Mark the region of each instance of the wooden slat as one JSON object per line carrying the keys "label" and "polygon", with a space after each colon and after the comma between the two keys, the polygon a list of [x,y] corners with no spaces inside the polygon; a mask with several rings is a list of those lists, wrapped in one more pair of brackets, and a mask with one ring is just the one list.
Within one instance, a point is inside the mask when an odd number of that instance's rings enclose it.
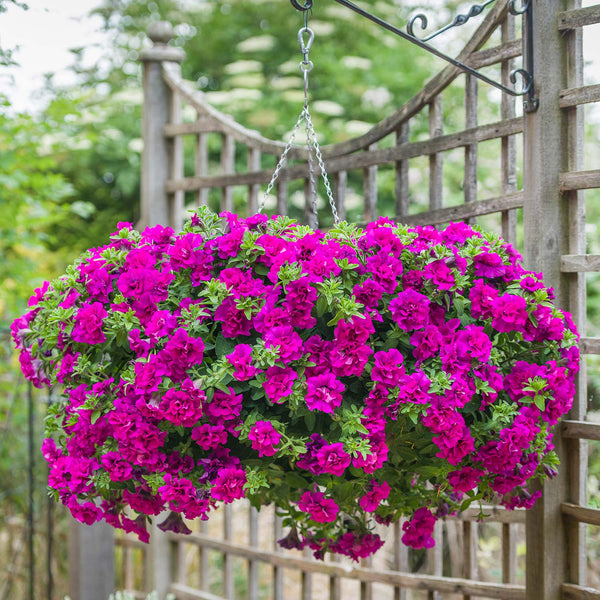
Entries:
{"label": "wooden slat", "polygon": [[[501,140],[501,175],[502,195],[514,194],[517,190],[517,148],[515,136],[503,136]],[[502,211],[502,236],[504,240],[514,245],[517,241],[517,210],[512,210]],[[501,100],[501,116],[503,120],[513,119],[516,115],[515,98],[507,94],[503,94]],[[501,34],[502,42],[506,44],[515,39],[516,29],[515,19],[512,15],[508,15],[501,28]],[[511,85],[510,76],[514,66],[514,61],[509,59],[503,61],[501,67],[501,83],[507,87]]]}
{"label": "wooden slat", "polygon": [[[440,152],[430,154],[429,159],[429,210],[438,210],[442,208],[443,202],[443,163],[444,155]],[[440,94],[429,104],[429,131],[430,139],[441,137],[443,134],[443,115],[442,98]]]}
{"label": "wooden slat", "polygon": [[[259,596],[259,563],[251,559],[248,562],[248,600],[258,600]],[[258,513],[257,509],[251,506],[249,509],[249,543],[250,547],[257,548],[259,543],[259,530]]]}
{"label": "wooden slat", "polygon": [[[284,600],[284,572],[282,567],[269,561],[273,566],[273,600]],[[274,554],[282,554],[283,550],[277,541],[283,537],[282,526],[282,518],[275,513],[273,516],[273,529],[274,533],[273,540],[273,548]]]}
{"label": "wooden slat", "polygon": [[595,589],[568,583],[564,583],[561,587],[562,595],[562,600],[600,600],[600,591]]}
{"label": "wooden slat", "polygon": [[502,579],[503,583],[516,583],[517,579],[517,533],[515,524],[506,523],[502,523]]}
{"label": "wooden slat", "polygon": [[[233,566],[232,553],[225,550],[223,558],[223,595],[226,600],[235,600],[234,595],[235,590],[234,587]],[[226,504],[223,509],[224,513],[223,522],[223,534],[224,544],[229,544],[233,538],[232,505],[230,504]]]}
{"label": "wooden slat", "polygon": [[[409,159],[403,159],[395,163],[395,215],[397,220],[401,221],[404,215],[408,215],[409,209],[410,192],[409,187]],[[409,122],[404,122],[396,133],[396,146],[402,146],[408,145],[410,140],[410,127]]]}
{"label": "wooden slat", "polygon": [[222,132],[219,122],[215,119],[203,116],[199,116],[197,120],[193,122],[179,123],[169,123],[164,126],[163,130],[165,137],[170,138],[185,135],[196,135],[201,133]]}
{"label": "wooden slat", "polygon": [[[373,584],[370,582],[361,582],[360,587],[360,600],[373,600]],[[361,559],[360,563],[362,568],[369,569],[373,569],[373,559],[372,555],[365,559]]]}
{"label": "wooden slat", "polygon": [[[199,134],[196,139],[195,158],[195,168],[194,173],[196,177],[205,177],[208,173],[208,153],[207,134]],[[206,206],[208,203],[208,196],[209,192],[208,188],[200,188],[197,190],[196,201],[199,206]]]}
{"label": "wooden slat", "polygon": [[[184,172],[183,139],[177,138],[172,141],[170,152],[170,158],[171,170],[170,177],[174,180],[179,180],[183,178]],[[170,222],[176,231],[182,229],[184,221],[184,192],[181,190],[174,190],[170,199],[170,204],[169,208],[170,216]],[[182,102],[180,97],[177,93],[173,93],[171,101],[170,114],[170,122],[176,124],[180,122],[182,118]]]}
{"label": "wooden slat", "polygon": [[[481,508],[485,517],[486,522],[503,523],[524,524],[526,520],[526,511],[521,509],[511,510],[507,510],[500,506],[493,506],[483,505]],[[453,517],[446,517],[446,519],[454,519],[458,521],[480,521],[480,509],[479,508],[470,508],[460,513]]]}
{"label": "wooden slat", "polygon": [[558,18],[558,29],[562,31],[581,27],[594,24],[600,22],[600,5],[596,5],[591,7],[575,9],[559,13]]}
{"label": "wooden slat", "polygon": [[[209,552],[204,546],[200,545],[199,548],[199,559],[200,581],[200,586],[201,590],[207,592],[210,588],[210,571]],[[205,521],[201,521],[200,526],[200,532],[204,535],[208,535],[208,523]]]}
{"label": "wooden slat", "polygon": [[523,194],[520,192],[509,196],[482,200],[472,204],[445,208],[435,211],[429,211],[414,215],[404,216],[402,222],[408,225],[422,225],[429,224],[433,225],[448,222],[465,220],[472,217],[523,207]]}
{"label": "wooden slat", "polygon": [[146,551],[148,548],[148,544],[141,542],[138,538],[134,537],[124,536],[115,537],[115,545],[118,546],[136,548]]}
{"label": "wooden slat", "polygon": [[563,255],[561,258],[561,271],[564,273],[589,272],[595,272],[600,271],[600,255],[588,254],[584,254],[580,255]]}
{"label": "wooden slat", "polygon": [[[377,165],[373,165],[363,169],[363,186],[364,212],[363,221],[368,222],[375,220],[377,215]],[[377,144],[372,144],[368,150],[369,154],[375,153],[377,149]]]}
{"label": "wooden slat", "polygon": [[[463,524],[463,576],[467,579],[476,579],[478,576],[478,560],[477,556],[478,540],[478,527],[476,522],[466,520]],[[473,598],[469,593],[462,596],[464,600],[470,600]]]}
{"label": "wooden slat", "polygon": [[[401,519],[394,523],[394,542],[393,551],[394,555],[393,564],[394,571],[407,573],[409,571],[408,560],[408,548],[401,542],[402,532],[402,524],[405,519]],[[402,587],[394,587],[394,600],[407,600],[407,589]]]}
{"label": "wooden slat", "polygon": [[561,504],[561,510],[562,514],[567,516],[580,522],[598,526],[600,526],[600,509],[595,509],[583,507],[575,504],[565,502]]}
{"label": "wooden slat", "polygon": [[180,583],[173,583],[170,587],[170,592],[174,594],[178,600],[223,600],[223,598],[207,591],[199,590]]}
{"label": "wooden slat", "polygon": [[[249,186],[248,205],[248,216],[255,214],[258,208],[258,199],[260,191],[260,187],[259,184],[252,184]],[[248,171],[256,171],[260,170],[261,162],[261,154],[259,150],[251,148],[248,148]]]}
{"label": "wooden slat", "polygon": [[580,352],[583,354],[592,354],[596,355],[600,354],[600,338],[581,338],[579,344]]}
{"label": "wooden slat", "polygon": [[[234,172],[235,166],[235,140],[233,136],[229,135],[222,135],[221,166],[222,172],[224,177],[229,179]],[[224,185],[222,191],[221,210],[233,212],[233,187],[230,185]]]}
{"label": "wooden slat", "polygon": [[334,199],[339,218],[343,221],[346,220],[346,208],[345,201],[347,190],[347,171],[339,171],[333,175],[333,189]]}
{"label": "wooden slat", "polygon": [[[478,144],[470,144],[465,147],[465,163],[463,189],[464,191],[464,200],[467,204],[477,201],[477,164]],[[465,125],[467,129],[477,128],[478,92],[478,80],[473,76],[467,73],[465,84]]]}
{"label": "wooden slat", "polygon": [[288,215],[288,201],[287,186],[287,182],[283,181],[279,179],[276,184],[276,214],[281,215]]}
{"label": "wooden slat", "polygon": [[587,171],[564,173],[559,174],[559,183],[561,192],[584,189],[600,188],[600,170],[591,170]]}
{"label": "wooden slat", "polygon": [[[372,151],[326,160],[327,171],[332,174],[341,170],[358,169],[376,165],[391,164],[401,160],[434,154],[472,144],[521,133],[523,129],[522,116],[514,119],[479,126],[477,128],[424,141]],[[268,183],[272,175],[272,169],[267,169],[259,172],[249,173],[240,173],[228,176],[220,175],[215,176],[186,178],[177,181],[167,180],[166,188],[168,192],[180,189],[187,191],[193,191],[202,187],[217,188],[232,185],[247,185],[257,183]],[[301,179],[308,176],[308,168],[305,164],[281,169],[278,181],[285,181]]]}
{"label": "wooden slat", "polygon": [[600,440],[600,423],[574,420],[569,419],[562,422],[562,435],[566,438],[582,439],[595,440]]}
{"label": "wooden slat", "polygon": [[600,100],[600,85],[590,85],[588,86],[579,87],[562,90],[559,95],[559,106],[562,108],[567,108],[588,103],[599,102]]}
{"label": "wooden slat", "polygon": [[[350,579],[423,590],[435,590],[446,593],[470,594],[500,600],[525,600],[524,586],[472,581],[459,578],[436,577],[429,575],[413,574],[384,570],[370,570],[355,566],[341,565],[325,561],[310,560],[263,550],[256,550],[231,542],[216,539],[197,533],[192,533],[185,539],[190,543],[201,545],[217,551],[247,558],[251,557],[257,560],[281,567],[299,570],[309,573],[322,573],[330,576],[335,575]],[[168,534],[171,538],[176,539],[176,534]]]}
{"label": "wooden slat", "polygon": [[522,39],[513,39],[500,45],[473,53],[466,61],[467,65],[475,69],[480,69],[483,67],[489,66],[521,56],[522,52]]}
{"label": "wooden slat", "polygon": [[[301,600],[312,600],[312,571],[304,569],[301,572],[301,594],[300,596]],[[303,551],[304,557],[305,557],[304,562],[308,564],[313,563],[311,548],[305,547]]]}

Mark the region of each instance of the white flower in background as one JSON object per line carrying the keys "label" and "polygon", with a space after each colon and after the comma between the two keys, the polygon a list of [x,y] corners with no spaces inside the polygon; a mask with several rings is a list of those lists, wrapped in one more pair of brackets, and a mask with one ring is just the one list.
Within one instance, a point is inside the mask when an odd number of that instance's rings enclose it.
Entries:
{"label": "white flower in background", "polygon": [[320,100],[312,103],[314,111],[323,115],[332,116],[341,116],[344,112],[344,107],[336,102],[325,100]]}
{"label": "white flower in background", "polygon": [[361,99],[364,106],[369,108],[380,109],[389,104],[393,98],[392,93],[385,87],[381,86],[376,88],[370,88],[364,92]]}
{"label": "white flower in background", "polygon": [[372,62],[370,59],[362,57],[349,55],[342,57],[341,62],[342,65],[347,68],[351,68],[363,70],[367,70],[371,68]]}
{"label": "white flower in background", "polygon": [[270,50],[275,44],[276,40],[274,36],[270,35],[263,35],[259,36],[254,36],[243,41],[238,44],[237,49],[241,52],[253,52]]}
{"label": "white flower in background", "polygon": [[249,73],[262,72],[263,65],[260,61],[252,60],[238,60],[225,66],[224,71],[226,74],[233,75],[244,74]]}

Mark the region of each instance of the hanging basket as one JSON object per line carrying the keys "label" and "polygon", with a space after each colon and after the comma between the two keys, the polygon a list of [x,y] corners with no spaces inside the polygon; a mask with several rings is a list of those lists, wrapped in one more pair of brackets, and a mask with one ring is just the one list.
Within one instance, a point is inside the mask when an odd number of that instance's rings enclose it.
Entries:
{"label": "hanging basket", "polygon": [[283,217],[215,215],[201,208],[179,235],[161,225],[139,233],[123,223],[107,246],[87,251],[63,276],[35,291],[28,313],[12,324],[24,374],[36,385],[62,386],[62,401],[51,406],[43,452],[50,466],[50,487],[77,519],[90,524],[101,519],[147,539],[146,517],[172,510],[162,528],[187,531],[181,517],[206,519],[215,506],[245,497],[257,508],[274,503],[291,532],[280,543],[286,547],[311,547],[319,558],[329,550],[359,559],[376,551],[383,543],[374,530],[375,523],[390,524],[406,514],[403,541],[414,548],[431,547],[435,519],[496,498],[506,508],[531,507],[540,493],[529,491],[531,482],[557,473],[551,428],[571,407],[578,364],[577,333],[569,315],[551,305],[553,296],[538,274],[525,272],[514,249],[497,237],[458,222],[441,231],[428,227],[409,228],[382,218],[363,230],[343,222],[327,233],[312,230]]}

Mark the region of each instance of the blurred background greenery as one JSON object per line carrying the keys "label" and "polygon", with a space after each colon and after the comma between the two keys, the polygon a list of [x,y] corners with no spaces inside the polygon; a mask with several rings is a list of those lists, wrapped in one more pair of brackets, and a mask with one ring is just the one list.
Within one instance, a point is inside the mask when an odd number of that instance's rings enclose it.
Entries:
{"label": "blurred background greenery", "polygon": [[[144,31],[153,20],[168,20],[175,26],[174,44],[186,50],[183,75],[205,93],[212,104],[247,127],[259,130],[265,137],[284,139],[298,116],[303,97],[297,34],[303,19],[286,0],[222,1],[202,0],[101,0],[93,13],[100,17],[109,42],[100,60],[90,66],[85,47],[72,49],[74,84],[60,85],[54,73],[48,73],[41,97],[45,99],[37,109],[25,113],[0,94],[0,270],[0,430],[0,500],[3,523],[23,515],[27,506],[25,478],[14,480],[14,468],[26,464],[26,388],[20,376],[7,331],[10,322],[25,310],[29,293],[45,279],[56,275],[86,248],[103,244],[119,221],[138,221],[141,143],[141,70],[136,54],[149,44]],[[313,117],[321,144],[338,142],[362,134],[413,96],[444,64],[332,2],[317,2],[309,23],[317,36],[310,56],[316,65],[309,78]],[[453,0],[365,0],[361,4],[391,22],[403,26],[410,16],[421,9],[432,17],[431,29],[446,22],[470,4]],[[462,78],[444,94],[444,128],[448,133],[464,127]],[[446,158],[445,181],[448,206],[462,202],[462,155],[456,159],[451,155]],[[480,181],[482,196],[497,183],[497,148],[485,149],[482,143]],[[589,252],[599,253],[600,199],[597,190],[588,193]],[[600,278],[589,275],[589,336],[600,336]],[[495,90],[480,88],[480,120],[498,121],[499,97]],[[379,179],[380,210],[384,215],[393,213],[393,177]],[[14,48],[0,46],[0,75],[16,73],[19,57]],[[597,360],[590,370],[591,409],[600,410],[600,370]],[[440,44],[451,54],[458,52],[474,27],[467,26]],[[425,207],[427,192],[427,163],[410,165],[421,170],[422,190],[414,190],[415,211]],[[588,124],[587,162],[597,159],[598,127]],[[38,461],[36,502],[41,515],[45,503],[44,466]],[[427,134],[427,121],[415,119],[411,140]],[[6,7],[26,9],[21,1],[0,0],[0,27]],[[42,408],[37,408],[36,449],[40,444]],[[360,219],[358,209],[349,211],[350,219]],[[593,499],[600,497],[597,477]],[[594,459],[600,465],[600,452]]]}

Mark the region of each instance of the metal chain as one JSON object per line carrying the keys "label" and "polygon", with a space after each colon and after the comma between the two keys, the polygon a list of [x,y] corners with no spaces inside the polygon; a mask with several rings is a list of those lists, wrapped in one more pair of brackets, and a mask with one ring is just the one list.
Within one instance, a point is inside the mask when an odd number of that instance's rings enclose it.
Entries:
{"label": "metal chain", "polygon": [[307,12],[306,10],[304,26],[298,33],[298,40],[303,58],[299,66],[304,78],[304,106],[293,129],[289,140],[280,158],[258,208],[258,214],[264,210],[266,201],[274,186],[286,162],[288,154],[292,146],[300,125],[304,120],[306,131],[306,142],[308,154],[309,184],[308,194],[309,193],[312,212],[315,218],[315,226],[318,226],[317,193],[314,167],[313,150],[316,157],[336,226],[340,222],[331,187],[309,110],[308,91],[308,75],[313,68],[313,64],[309,57],[309,52],[314,40],[314,32],[308,27]]}

